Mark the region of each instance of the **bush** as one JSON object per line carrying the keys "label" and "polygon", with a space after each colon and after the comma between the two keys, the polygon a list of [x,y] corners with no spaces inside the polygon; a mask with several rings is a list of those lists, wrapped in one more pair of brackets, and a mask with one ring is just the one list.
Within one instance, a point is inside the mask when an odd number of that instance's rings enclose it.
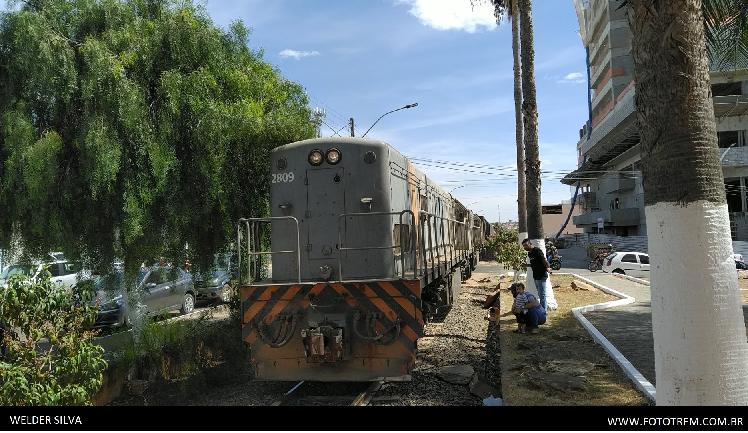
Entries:
{"label": "bush", "polygon": [[246,348],[241,338],[241,328],[234,325],[233,319],[225,320],[214,320],[213,310],[208,310],[199,317],[193,320],[148,321],[141,330],[139,338],[126,348],[118,357],[120,367],[130,370],[133,374],[133,379],[153,381],[162,380],[168,381],[185,379],[225,362],[234,362],[246,359]]}
{"label": "bush", "polygon": [[488,248],[496,252],[496,261],[509,267],[516,272],[524,271],[527,255],[523,248],[519,245],[518,231],[499,226],[496,232],[488,241]]}
{"label": "bush", "polygon": [[2,333],[3,354],[0,360],[0,405],[89,405],[94,394],[99,391],[107,364],[103,357],[104,350],[93,343],[94,332],[88,330],[96,319],[96,309],[89,305],[90,293],[75,297],[67,290],[51,282],[49,272],[45,273],[40,279],[12,278],[6,288],[0,288],[0,317],[4,329]]}

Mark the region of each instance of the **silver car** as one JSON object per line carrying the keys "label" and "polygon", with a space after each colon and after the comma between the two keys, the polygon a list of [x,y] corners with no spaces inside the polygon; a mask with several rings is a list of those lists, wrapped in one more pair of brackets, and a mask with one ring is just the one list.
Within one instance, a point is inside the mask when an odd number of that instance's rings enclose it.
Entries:
{"label": "silver car", "polygon": [[[190,275],[180,268],[156,266],[142,270],[135,282],[135,286],[141,295],[139,302],[144,308],[146,316],[155,316],[177,310],[184,314],[189,314],[194,310],[196,295],[194,284]],[[97,278],[94,284],[96,293],[93,302],[99,309],[95,327],[107,327],[128,326],[130,319],[129,308],[125,296],[125,280],[124,271],[117,270],[111,274]]]}

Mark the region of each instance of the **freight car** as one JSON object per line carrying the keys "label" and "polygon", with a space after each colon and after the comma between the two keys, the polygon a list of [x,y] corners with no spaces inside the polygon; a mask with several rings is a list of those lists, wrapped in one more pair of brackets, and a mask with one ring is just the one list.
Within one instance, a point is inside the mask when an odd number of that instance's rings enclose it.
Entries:
{"label": "freight car", "polygon": [[[364,381],[385,379],[408,379],[415,362],[416,345],[426,321],[445,315],[459,294],[462,281],[473,272],[484,237],[481,219],[433,182],[392,146],[382,141],[349,138],[305,140],[279,147],[272,152],[271,217],[240,220],[236,239],[239,247],[243,338],[249,344],[255,377],[260,380]],[[271,274],[264,276],[262,270],[269,257]]]}

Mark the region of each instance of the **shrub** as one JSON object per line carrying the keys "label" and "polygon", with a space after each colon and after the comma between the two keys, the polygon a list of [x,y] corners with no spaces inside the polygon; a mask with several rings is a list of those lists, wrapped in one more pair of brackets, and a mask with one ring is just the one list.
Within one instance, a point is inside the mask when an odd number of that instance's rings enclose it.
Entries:
{"label": "shrub", "polygon": [[492,249],[496,254],[496,260],[512,269],[517,273],[524,270],[527,255],[523,248],[519,245],[518,231],[499,226],[496,232],[488,241],[488,248]]}
{"label": "shrub", "polygon": [[100,389],[107,364],[103,357],[103,349],[92,342],[95,332],[88,330],[96,319],[96,309],[89,305],[90,293],[79,293],[79,297],[50,281],[50,273],[46,272],[39,279],[11,278],[6,288],[0,288],[0,318],[3,328],[2,337],[3,353],[0,359],[0,405],[89,405],[94,394]]}

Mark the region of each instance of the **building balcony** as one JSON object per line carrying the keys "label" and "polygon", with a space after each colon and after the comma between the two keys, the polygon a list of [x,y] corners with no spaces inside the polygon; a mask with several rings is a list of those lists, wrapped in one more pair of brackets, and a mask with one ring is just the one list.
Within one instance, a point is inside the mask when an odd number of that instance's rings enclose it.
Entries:
{"label": "building balcony", "polygon": [[640,222],[640,210],[637,208],[626,208],[624,209],[612,209],[587,213],[573,217],[573,221],[576,226],[597,226],[599,217],[601,218],[606,226],[618,226],[622,227],[629,226],[638,226]]}
{"label": "building balcony", "polygon": [[597,202],[596,197],[596,192],[585,192],[580,194],[579,198],[579,202],[581,206],[585,209],[591,209],[595,207]]}
{"label": "building balcony", "polygon": [[743,146],[741,147],[734,147],[727,149],[719,148],[718,151],[721,159],[721,163],[723,167],[739,167],[748,166],[748,147]]}
{"label": "building balcony", "polygon": [[715,115],[718,119],[721,118],[733,116],[742,116],[748,114],[748,96],[744,95],[734,95],[732,96],[717,96],[713,97]]}
{"label": "building balcony", "polygon": [[600,186],[601,187],[601,191],[607,194],[622,193],[620,192],[630,191],[635,189],[635,180],[633,177],[620,175],[618,176],[608,177],[604,179]]}

